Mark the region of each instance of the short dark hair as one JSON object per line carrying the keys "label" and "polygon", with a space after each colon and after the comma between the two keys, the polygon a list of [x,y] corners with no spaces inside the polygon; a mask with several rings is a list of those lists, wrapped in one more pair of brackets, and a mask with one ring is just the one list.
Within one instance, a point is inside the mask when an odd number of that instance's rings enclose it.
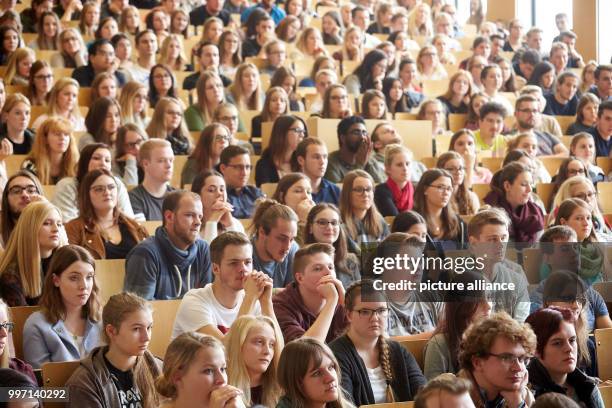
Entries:
{"label": "short dark hair", "polygon": [[231,160],[232,159],[237,156],[244,155],[249,155],[249,151],[245,148],[237,145],[228,145],[222,152],[220,156],[220,164],[228,165]]}
{"label": "short dark hair", "polygon": [[104,45],[109,45],[114,48],[112,44],[109,40],[101,38],[93,41],[88,48],[88,53],[90,57],[97,54],[98,50]]}
{"label": "short dark hair", "polygon": [[353,115],[344,118],[338,123],[337,130],[337,134],[339,138],[341,134],[342,135],[346,135],[351,127],[356,124],[361,124],[365,125],[365,120],[360,116]]}
{"label": "short dark hair", "polygon": [[558,85],[563,84],[568,77],[571,77],[576,79],[579,80],[579,79],[578,75],[571,71],[564,71],[558,76],[556,80]]}
{"label": "short dark hair", "polygon": [[224,251],[227,246],[231,245],[238,246],[242,246],[251,245],[251,244],[248,238],[244,233],[235,231],[228,231],[221,234],[214,238],[210,244],[210,253],[212,262],[218,265],[221,263],[223,256]]}
{"label": "short dark hair", "polygon": [[217,44],[215,44],[209,41],[205,41],[198,44],[196,50],[196,56],[199,57],[201,56],[202,49],[206,46],[210,46],[211,45],[217,47],[217,49],[219,49]]}
{"label": "short dark hair", "polygon": [[[179,207],[181,199],[187,196],[190,196],[196,200],[201,201],[200,195],[188,191],[182,190],[177,190],[179,191],[174,191],[167,194],[163,201],[162,206],[162,214],[165,214],[167,210],[175,213]],[[163,219],[163,224],[165,227],[165,216]]]}
{"label": "short dark hair", "polygon": [[564,31],[565,32],[561,32],[559,35],[560,40],[564,40],[562,39],[567,38],[577,39],[577,36],[574,32],[570,31]]}
{"label": "short dark hair", "polygon": [[598,80],[602,71],[612,71],[612,64],[600,64],[602,65],[598,65],[594,72],[594,78]]}
{"label": "short dark hair", "polygon": [[115,48],[117,47],[118,43],[122,40],[126,40],[130,41],[129,37],[125,34],[122,32],[120,32],[116,34],[111,38],[111,45]]}
{"label": "short dark hair", "polygon": [[356,14],[361,11],[367,12],[366,8],[360,5],[356,5],[351,11],[351,18],[355,18]]}
{"label": "short dark hair", "polygon": [[481,120],[485,120],[483,119],[489,114],[493,113],[498,114],[502,116],[502,118],[505,118],[507,114],[506,110],[502,104],[495,102],[488,102],[484,104],[483,105],[480,110],[480,116]]}
{"label": "short dark hair", "polygon": [[598,118],[601,118],[605,110],[612,110],[612,101],[608,100],[603,102],[599,105],[598,114]]}
{"label": "short dark hair", "polygon": [[534,66],[541,62],[542,60],[541,56],[537,51],[528,49],[530,50],[528,50],[524,51],[520,57],[520,62],[526,64],[532,65]]}

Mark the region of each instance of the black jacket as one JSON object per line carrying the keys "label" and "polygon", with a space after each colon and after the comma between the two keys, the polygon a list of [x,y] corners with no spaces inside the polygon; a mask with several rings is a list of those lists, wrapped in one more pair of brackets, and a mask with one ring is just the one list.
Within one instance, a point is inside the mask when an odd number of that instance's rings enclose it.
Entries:
{"label": "black jacket", "polygon": [[[356,350],[352,342],[346,334],[328,344],[339,362],[342,378],[341,383],[343,389],[358,407],[363,405],[374,404],[374,397],[365,365]],[[403,347],[397,342],[387,340],[390,348],[390,361],[392,366],[393,378],[391,385],[395,398],[397,402],[413,400],[419,388],[426,384],[426,380],[414,357]]]}
{"label": "black jacket", "polygon": [[383,217],[392,216],[396,216],[400,213],[393,199],[393,195],[391,191],[386,182],[378,184],[375,188],[374,195],[374,200],[377,208]]}
{"label": "black jacket", "polygon": [[[588,376],[577,367],[572,373],[568,374],[567,379],[567,383],[573,387],[576,394],[582,403],[588,408],[604,408],[602,401],[601,395],[598,389],[596,380]],[[530,386],[536,398],[546,393],[554,392],[566,395],[566,389],[553,382],[547,370],[537,358],[533,358],[528,367]]]}

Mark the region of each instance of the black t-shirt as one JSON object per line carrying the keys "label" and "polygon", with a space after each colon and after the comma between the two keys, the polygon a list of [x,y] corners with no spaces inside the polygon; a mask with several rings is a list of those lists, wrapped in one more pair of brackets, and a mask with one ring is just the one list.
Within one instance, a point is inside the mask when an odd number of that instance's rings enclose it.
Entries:
{"label": "black t-shirt", "polygon": [[8,137],[8,132],[6,124],[3,124],[0,129],[0,140],[6,138],[10,141],[13,146],[13,154],[20,155],[25,155],[30,153],[33,143],[35,135],[33,131],[27,128],[24,132],[24,141],[21,143],[16,143],[9,138]]}
{"label": "black t-shirt", "polygon": [[133,374],[131,370],[125,372],[118,369],[111,364],[104,355],[104,361],[111,375],[112,380],[117,389],[121,408],[142,408],[142,398],[133,380]]}
{"label": "black t-shirt", "polygon": [[137,243],[125,224],[121,223],[120,222],[119,227],[121,235],[121,239],[120,243],[116,244],[109,241],[104,242],[106,254],[106,259],[125,259],[127,255],[132,248],[137,245]]}

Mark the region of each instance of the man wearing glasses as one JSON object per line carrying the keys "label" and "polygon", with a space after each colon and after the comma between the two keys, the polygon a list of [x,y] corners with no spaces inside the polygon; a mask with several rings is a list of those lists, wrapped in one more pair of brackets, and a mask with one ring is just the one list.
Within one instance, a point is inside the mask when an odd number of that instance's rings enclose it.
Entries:
{"label": "man wearing glasses", "polygon": [[115,52],[111,42],[105,39],[97,39],[89,47],[88,51],[89,55],[89,64],[75,69],[72,74],[72,78],[76,80],[81,87],[91,87],[91,86],[96,75],[103,72],[111,72],[115,77],[120,87],[127,83],[124,74],[116,70],[114,65],[115,59]]}
{"label": "man wearing glasses", "polygon": [[254,186],[248,184],[252,168],[248,149],[235,145],[230,145],[223,150],[220,157],[220,163],[219,168],[224,178],[226,184],[228,201],[233,207],[232,217],[243,219],[247,219],[251,218],[255,208],[255,201],[264,195],[260,189]]}
{"label": "man wearing glasses", "polygon": [[464,332],[459,357],[459,362],[462,370],[458,373],[458,377],[468,379],[472,384],[470,395],[475,405],[481,407],[501,407],[522,408],[531,406],[534,402],[534,396],[527,387],[528,378],[526,366],[535,351],[536,343],[536,336],[528,325],[515,321],[506,312],[499,312],[472,325]]}
{"label": "man wearing glasses", "polygon": [[386,174],[380,170],[372,153],[373,149],[373,145],[366,128],[364,119],[358,116],[348,116],[340,121],[337,128],[337,132],[339,141],[339,150],[332,152],[329,157],[327,170],[325,174],[325,178],[334,183],[341,183],[348,172],[358,169],[364,170],[372,176],[376,184],[386,181]]}

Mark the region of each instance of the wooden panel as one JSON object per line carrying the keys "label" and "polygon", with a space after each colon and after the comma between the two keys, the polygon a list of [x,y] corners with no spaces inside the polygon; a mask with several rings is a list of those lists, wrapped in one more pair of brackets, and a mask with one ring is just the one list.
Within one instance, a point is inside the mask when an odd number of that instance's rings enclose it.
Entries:
{"label": "wooden panel", "polygon": [[608,380],[612,380],[612,327],[607,329],[599,329],[595,330],[595,338],[597,354],[597,359],[599,374],[599,378],[604,381]]}
{"label": "wooden panel", "polygon": [[26,157],[26,155],[13,155],[9,156],[4,159],[6,166],[7,174],[9,177],[20,169],[22,164]]}
{"label": "wooden panel", "polygon": [[424,368],[424,353],[426,345],[429,339],[418,339],[414,340],[403,340],[399,341],[401,345],[409,351],[413,356],[421,369],[422,371]]}
{"label": "wooden panel", "polygon": [[95,260],[96,270],[96,281],[99,288],[100,288],[101,301],[104,305],[112,295],[123,292],[123,288],[125,277],[125,259],[118,259],[108,260]]}
{"label": "wooden panel", "polygon": [[162,225],[162,221],[145,221],[140,224],[148,231],[149,235],[154,235],[157,228]]}
{"label": "wooden panel", "polygon": [[599,195],[603,213],[612,213],[612,182],[599,182],[597,185],[597,190]]}
{"label": "wooden panel", "polygon": [[542,254],[540,248],[526,248],[523,252],[523,268],[525,272],[527,280],[529,284],[540,284],[540,277],[539,272],[542,261]]}
{"label": "wooden panel", "polygon": [[277,186],[277,183],[263,183],[260,187],[262,191],[266,196],[271,198],[274,194],[276,190]]}
{"label": "wooden panel", "polygon": [[449,114],[448,121],[449,128],[452,132],[456,132],[461,129],[464,128],[467,121],[467,114]]}
{"label": "wooden panel", "polygon": [[187,155],[174,155],[173,169],[173,173],[172,178],[170,184],[173,187],[177,188],[181,188],[181,174],[184,166],[187,161],[188,157]]}
{"label": "wooden panel", "polygon": [[153,308],[153,321],[158,323],[153,325],[149,347],[149,351],[155,355],[163,359],[167,348],[169,344],[173,328],[173,323],[175,319],[181,300],[177,299],[175,300],[158,300],[150,302]]}
{"label": "wooden panel", "polygon": [[575,122],[576,118],[576,116],[554,116],[555,120],[556,119],[560,126],[563,134],[565,135],[568,128],[571,124]]}
{"label": "wooden panel", "polygon": [[537,183],[536,190],[537,194],[540,198],[544,204],[544,205],[547,210],[551,207],[554,196],[553,198],[554,183]]}
{"label": "wooden panel", "polygon": [[15,325],[11,335],[13,343],[14,356],[19,359],[23,359],[23,331],[25,323],[28,317],[33,313],[40,310],[40,307],[36,306],[18,306],[16,307],[9,307],[9,313],[10,319]]}

